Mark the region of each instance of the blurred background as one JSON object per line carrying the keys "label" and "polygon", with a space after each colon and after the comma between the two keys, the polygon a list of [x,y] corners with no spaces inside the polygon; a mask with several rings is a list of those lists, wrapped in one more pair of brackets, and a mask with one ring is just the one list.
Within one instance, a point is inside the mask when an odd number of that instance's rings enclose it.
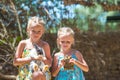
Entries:
{"label": "blurred background", "polygon": [[28,19],[33,16],[38,16],[44,19],[45,23],[46,31],[43,37],[43,39],[49,43],[51,47],[51,55],[54,56],[54,54],[57,50],[56,44],[55,39],[56,41],[56,34],[57,30],[61,27],[67,26],[72,28],[75,32],[75,40],[76,38],[75,44],[73,47],[79,50],[83,55],[85,59],[89,66],[90,70],[88,73],[84,73],[86,78],[86,80],[115,80],[119,79],[120,69],[120,16],[120,0],[0,0],[0,80],[15,80],[15,78],[18,72],[17,67],[13,66],[12,62],[14,57],[15,51],[19,41],[22,39],[26,39],[27,37],[26,31],[27,23]]}

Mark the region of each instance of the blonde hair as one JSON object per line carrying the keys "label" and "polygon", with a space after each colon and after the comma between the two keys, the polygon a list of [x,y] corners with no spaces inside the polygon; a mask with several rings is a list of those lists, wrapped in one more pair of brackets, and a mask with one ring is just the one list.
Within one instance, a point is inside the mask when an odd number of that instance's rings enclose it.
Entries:
{"label": "blonde hair", "polygon": [[27,31],[29,31],[30,27],[41,26],[43,29],[43,34],[45,30],[44,24],[45,26],[45,23],[43,19],[36,16],[35,16],[33,17],[32,17],[28,20]]}
{"label": "blonde hair", "polygon": [[74,34],[75,34],[73,30],[69,27],[63,27],[59,29],[57,35],[57,45],[59,49],[60,47],[59,42],[59,38],[65,36],[71,36],[73,39],[73,44],[74,42]]}

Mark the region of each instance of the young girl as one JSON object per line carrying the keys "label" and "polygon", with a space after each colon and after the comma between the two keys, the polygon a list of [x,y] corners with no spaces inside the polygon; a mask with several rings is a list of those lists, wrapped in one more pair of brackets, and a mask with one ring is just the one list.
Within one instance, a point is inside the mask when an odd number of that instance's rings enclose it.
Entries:
{"label": "young girl", "polygon": [[71,48],[71,47],[74,43],[74,33],[72,29],[68,27],[63,27],[59,29],[58,32],[57,37],[58,35],[57,41],[58,49],[59,47],[60,51],[54,55],[54,57],[52,69],[52,76],[55,77],[55,80],[85,80],[84,76],[82,71],[88,72],[89,69],[88,66],[85,61],[81,53],[77,50]]}
{"label": "young girl", "polygon": [[[51,65],[52,59],[51,57],[49,44],[41,39],[42,36],[45,30],[44,25],[44,21],[38,17],[34,16],[36,17],[31,17],[28,22],[27,30],[29,38],[30,39],[22,40],[20,41],[17,48],[15,55],[15,59],[14,59],[13,63],[15,66],[19,66],[19,73],[16,80],[46,80],[47,77],[47,80],[49,80],[48,76],[45,75],[47,75],[44,70],[45,69],[44,65],[48,65],[47,66],[48,69]],[[42,68],[41,66],[42,64]]]}

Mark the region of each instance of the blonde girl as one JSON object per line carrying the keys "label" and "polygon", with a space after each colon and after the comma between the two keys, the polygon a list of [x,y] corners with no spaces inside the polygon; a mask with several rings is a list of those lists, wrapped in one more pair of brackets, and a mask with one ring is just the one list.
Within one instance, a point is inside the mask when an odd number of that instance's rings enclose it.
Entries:
{"label": "blonde girl", "polygon": [[57,39],[57,44],[60,51],[55,54],[54,56],[52,70],[52,76],[55,77],[55,80],[85,80],[84,76],[82,71],[88,72],[89,69],[87,64],[84,59],[82,55],[78,50],[74,49],[72,49],[72,45],[74,44],[74,32],[71,28],[67,27],[63,27],[58,30]]}
{"label": "blonde girl", "polygon": [[45,31],[44,23],[43,19],[40,18],[36,16],[32,17],[28,20],[27,31],[29,38],[24,40],[21,40],[18,45],[15,55],[15,57],[13,63],[14,65],[19,67],[19,73],[16,80],[48,80],[50,79],[46,79],[46,75],[44,70],[43,72],[43,68],[41,68],[41,63],[44,63],[49,68],[51,65],[52,59],[50,53],[50,48],[49,44],[41,39],[41,38]]}

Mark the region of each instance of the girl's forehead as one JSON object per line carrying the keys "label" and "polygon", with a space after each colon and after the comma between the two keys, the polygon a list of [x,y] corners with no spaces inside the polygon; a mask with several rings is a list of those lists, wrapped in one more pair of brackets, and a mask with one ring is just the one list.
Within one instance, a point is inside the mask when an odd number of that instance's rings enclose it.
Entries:
{"label": "girl's forehead", "polygon": [[59,39],[73,39],[73,36],[69,35],[63,35],[59,36]]}
{"label": "girl's forehead", "polygon": [[30,29],[43,29],[43,26],[37,25],[35,26],[30,27]]}

